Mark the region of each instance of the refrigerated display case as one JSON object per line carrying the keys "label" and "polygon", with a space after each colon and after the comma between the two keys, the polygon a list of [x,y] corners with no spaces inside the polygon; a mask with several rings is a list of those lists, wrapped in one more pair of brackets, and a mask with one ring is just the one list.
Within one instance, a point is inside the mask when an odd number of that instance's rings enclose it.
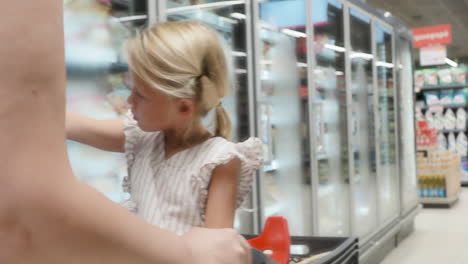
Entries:
{"label": "refrigerated display case", "polygon": [[348,138],[347,115],[347,98],[345,80],[347,73],[345,67],[344,8],[341,2],[334,0],[312,0],[312,20],[314,32],[313,38],[314,42],[315,68],[313,72],[313,82],[315,93],[311,114],[315,124],[315,166],[317,166],[318,179],[317,208],[317,235],[326,236],[350,236],[350,205]]}
{"label": "refrigerated display case", "polygon": [[394,65],[394,34],[392,28],[377,22],[373,24],[374,34],[374,52],[376,55],[375,66],[374,70],[376,75],[374,78],[376,85],[378,108],[376,113],[377,144],[377,159],[378,163],[377,170],[379,221],[379,226],[385,226],[396,219],[399,215],[399,200],[398,195],[399,183],[397,169],[397,145],[396,100]]}
{"label": "refrigerated display case", "polygon": [[397,53],[398,77],[398,119],[399,123],[400,165],[400,172],[401,214],[403,216],[408,216],[417,209],[419,204],[418,197],[418,186],[416,170],[416,153],[415,118],[414,109],[413,76],[414,69],[413,64],[412,43],[410,34],[397,36]]}
{"label": "refrigerated display case", "polygon": [[[126,99],[130,92],[125,84],[127,67],[121,52],[121,48],[124,40],[132,35],[136,27],[145,24],[147,19],[146,10],[146,1],[97,1],[93,0],[69,1],[64,0],[64,20],[66,63],[67,73],[66,91],[67,99],[67,111],[81,114],[96,119],[111,119],[119,117],[128,109]],[[128,197],[121,187],[122,178],[127,175],[125,159],[122,154],[105,152],[79,143],[70,141],[67,146],[71,164],[74,174],[82,181],[94,187],[117,203]]]}
{"label": "refrigerated display case", "polygon": [[[306,33],[306,1],[291,1],[253,1],[253,18],[254,24],[253,39],[255,50],[255,83],[258,135],[263,143],[265,168],[260,174],[259,183],[260,188],[261,224],[265,221],[267,217],[279,215],[288,219],[291,235],[309,235],[313,234],[312,215],[312,191],[310,187],[310,167],[308,163],[310,148],[308,141],[308,123],[309,125],[307,95],[308,85],[307,72],[309,68],[307,58]],[[292,12],[294,16],[284,15],[284,12]]]}
{"label": "refrigerated display case", "polygon": [[372,49],[372,21],[370,16],[353,8],[349,8],[349,32],[350,36],[349,51],[350,77],[351,81],[348,90],[348,94],[351,104],[350,128],[351,132],[350,141],[350,146],[353,169],[351,173],[351,197],[353,206],[351,215],[353,233],[362,238],[368,238],[378,228],[377,201],[377,176],[375,115],[376,97],[373,80],[373,65],[374,57]]}

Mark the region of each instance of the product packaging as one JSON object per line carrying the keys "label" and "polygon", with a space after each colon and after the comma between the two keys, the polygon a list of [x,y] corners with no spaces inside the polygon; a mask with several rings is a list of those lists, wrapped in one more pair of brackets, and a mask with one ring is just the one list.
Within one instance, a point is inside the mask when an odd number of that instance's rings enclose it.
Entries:
{"label": "product packaging", "polygon": [[430,111],[426,111],[425,116],[425,118],[427,122],[428,127],[431,128],[436,128],[435,119],[434,114]]}
{"label": "product packaging", "polygon": [[457,119],[452,109],[448,109],[445,114],[444,117],[444,129],[449,130],[454,130],[456,126],[457,120]]}
{"label": "product packaging", "polygon": [[440,69],[439,71],[438,69],[439,84],[442,85],[449,85],[453,83],[452,73],[451,69]]}
{"label": "product packaging", "polygon": [[445,118],[442,112],[439,111],[434,113],[434,120],[435,128],[438,130],[443,130],[445,125]]}
{"label": "product packaging", "polygon": [[456,104],[466,104],[467,90],[468,89],[459,89],[454,92],[453,103]]}
{"label": "product packaging", "polygon": [[438,85],[438,73],[436,69],[427,69],[425,70],[424,71],[424,81],[425,85],[430,86],[434,86]]}
{"label": "product packaging", "polygon": [[456,129],[461,130],[467,129],[466,128],[467,114],[465,110],[463,108],[459,108],[456,113],[457,118]]}
{"label": "product packaging", "polygon": [[468,140],[466,135],[464,134],[466,133],[459,133],[456,139],[456,150],[458,154],[462,157],[467,156],[468,148]]}
{"label": "product packaging", "polygon": [[439,133],[438,136],[438,141],[439,145],[443,150],[447,150],[448,145],[447,144],[447,139],[443,133]]}
{"label": "product packaging", "polygon": [[449,132],[448,139],[448,150],[451,151],[456,151],[457,147],[456,140],[455,136],[453,132],[451,132],[450,134]]}
{"label": "product packaging", "polygon": [[453,67],[452,70],[453,81],[455,84],[459,84],[463,85],[466,84],[467,74],[467,68],[465,67]]}
{"label": "product packaging", "polygon": [[[417,88],[420,88],[424,86],[425,84],[425,78],[424,71],[422,70],[417,70],[416,72],[415,70],[415,75],[414,77],[415,81],[415,85]],[[418,90],[420,89],[416,89]]]}
{"label": "product packaging", "polygon": [[439,92],[437,91],[427,91],[429,92],[425,92],[424,95],[426,100],[426,104],[429,106],[436,105],[440,104],[439,97]]}
{"label": "product packaging", "polygon": [[450,89],[443,89],[445,90],[441,90],[440,93],[439,100],[440,104],[445,105],[449,105],[453,103],[454,91]]}
{"label": "product packaging", "polygon": [[421,108],[417,107],[415,110],[415,118],[417,121],[421,121],[425,120],[425,118],[422,112]]}

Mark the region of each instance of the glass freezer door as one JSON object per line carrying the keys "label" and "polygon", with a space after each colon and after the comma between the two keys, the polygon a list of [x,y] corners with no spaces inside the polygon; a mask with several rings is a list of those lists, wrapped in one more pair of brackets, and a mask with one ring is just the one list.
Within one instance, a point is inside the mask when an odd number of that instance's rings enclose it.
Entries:
{"label": "glass freezer door", "polygon": [[265,164],[260,180],[261,196],[262,222],[269,216],[278,215],[288,218],[291,235],[312,235],[312,197],[310,181],[310,169],[308,136],[307,73],[306,38],[305,29],[306,5],[305,1],[288,0],[290,1],[255,1],[255,14],[254,21],[258,21],[255,26],[254,35],[257,71],[256,90],[256,98],[258,122],[258,132],[263,144],[263,149]]}
{"label": "glass freezer door", "polygon": [[351,132],[350,145],[352,152],[352,159],[354,170],[352,173],[352,191],[351,198],[354,205],[352,216],[352,227],[353,233],[361,238],[368,236],[377,228],[377,213],[376,156],[374,114],[374,109],[373,64],[371,24],[370,18],[354,9],[350,9],[350,29],[351,49],[350,53],[351,73],[351,91],[352,95],[350,128]]}
{"label": "glass freezer door", "polygon": [[[251,77],[250,75],[252,71],[249,67],[249,56],[252,56],[248,42],[249,26],[247,22],[247,10],[246,1],[168,1],[166,7],[167,21],[191,20],[199,22],[209,26],[217,31],[224,43],[226,50],[226,55],[230,69],[229,74],[233,83],[228,96],[222,99],[223,106],[228,113],[233,125],[233,141],[243,141],[253,135],[250,123],[253,116],[249,103],[250,94],[252,93]],[[254,221],[252,196],[237,212],[235,224],[236,229],[243,233],[253,234],[254,230]],[[206,123],[211,123],[207,119]]]}
{"label": "glass freezer door", "polygon": [[317,159],[316,163],[319,178],[318,199],[318,207],[316,211],[318,215],[318,236],[350,236],[349,217],[349,168],[348,145],[347,108],[345,57],[343,6],[338,0],[312,0],[312,20],[314,27],[314,46],[316,65],[314,70],[315,96],[312,113],[315,118],[316,139],[314,143],[316,147],[315,151]]}
{"label": "glass freezer door", "polygon": [[380,224],[385,225],[399,216],[399,183],[397,169],[397,143],[396,132],[397,126],[396,121],[395,102],[394,70],[393,53],[393,35],[392,30],[376,22],[374,29],[374,34],[376,53],[377,58],[375,63],[376,67],[378,99],[378,111],[377,116],[378,126],[378,152],[379,156],[377,160],[379,161],[378,172],[379,208]]}
{"label": "glass freezer door", "polygon": [[413,76],[413,71],[412,44],[409,40],[400,37],[397,45],[400,76],[399,85],[398,107],[399,111],[400,131],[399,135],[400,143],[400,157],[401,195],[402,213],[407,214],[418,205],[418,187],[416,171],[415,136],[414,109]]}
{"label": "glass freezer door", "polygon": [[[125,39],[132,35],[136,27],[145,24],[147,20],[146,11],[146,1],[88,0],[73,1],[64,0],[64,15],[65,51],[67,74],[67,102],[67,111],[81,114],[96,119],[113,119],[119,117],[127,111],[128,107],[126,100],[130,92],[125,83],[127,67],[121,52],[122,45]],[[123,154],[105,152],[97,149],[74,142],[68,142],[68,153],[74,174],[82,181],[94,187],[116,202],[120,202],[127,198],[127,194],[123,192],[121,185],[123,177],[127,175],[126,164]]]}

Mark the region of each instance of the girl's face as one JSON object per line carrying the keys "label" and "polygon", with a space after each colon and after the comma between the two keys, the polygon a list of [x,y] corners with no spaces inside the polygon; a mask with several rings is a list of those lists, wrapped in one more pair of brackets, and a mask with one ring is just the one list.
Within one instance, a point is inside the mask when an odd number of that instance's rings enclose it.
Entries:
{"label": "girl's face", "polygon": [[160,91],[157,90],[150,87],[140,78],[136,74],[132,73],[131,75],[132,85],[132,92],[128,99],[128,102],[131,106],[131,110],[134,116],[134,119],[138,122],[138,126],[144,131],[148,132],[155,131],[162,131],[172,129],[178,118],[177,118],[174,99]]}

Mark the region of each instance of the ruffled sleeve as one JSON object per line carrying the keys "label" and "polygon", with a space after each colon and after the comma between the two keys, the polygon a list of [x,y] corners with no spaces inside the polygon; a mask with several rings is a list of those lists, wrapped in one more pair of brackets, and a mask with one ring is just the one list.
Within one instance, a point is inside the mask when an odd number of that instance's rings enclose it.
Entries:
{"label": "ruffled sleeve", "polygon": [[246,141],[239,143],[226,142],[225,146],[216,146],[217,151],[216,155],[206,155],[214,157],[204,163],[200,169],[199,173],[192,178],[195,191],[199,192],[199,209],[201,210],[203,219],[205,214],[206,205],[208,194],[208,187],[211,180],[212,173],[215,168],[220,165],[226,164],[236,157],[240,159],[241,163],[241,170],[238,184],[237,193],[236,208],[240,207],[251,190],[256,171],[261,167],[263,162],[261,148],[261,141],[256,138],[251,138]]}
{"label": "ruffled sleeve", "polygon": [[[127,159],[128,174],[131,175],[130,171],[133,165],[138,147],[139,142],[144,133],[138,126],[137,122],[134,119],[131,111],[128,111],[124,118],[124,127],[125,141],[124,146],[126,161]],[[124,181],[124,188],[128,188],[128,178],[126,183]]]}
{"label": "ruffled sleeve", "polygon": [[[124,192],[131,193],[131,181],[130,177],[132,168],[135,160],[135,157],[139,148],[139,143],[144,133],[138,126],[137,122],[134,119],[131,111],[128,111],[124,117],[124,132],[125,138],[124,147],[125,155],[127,163],[127,175],[128,176],[124,177],[122,186]],[[133,212],[137,212],[137,207],[135,203],[131,200],[126,200],[120,204],[125,207],[129,210]]]}

